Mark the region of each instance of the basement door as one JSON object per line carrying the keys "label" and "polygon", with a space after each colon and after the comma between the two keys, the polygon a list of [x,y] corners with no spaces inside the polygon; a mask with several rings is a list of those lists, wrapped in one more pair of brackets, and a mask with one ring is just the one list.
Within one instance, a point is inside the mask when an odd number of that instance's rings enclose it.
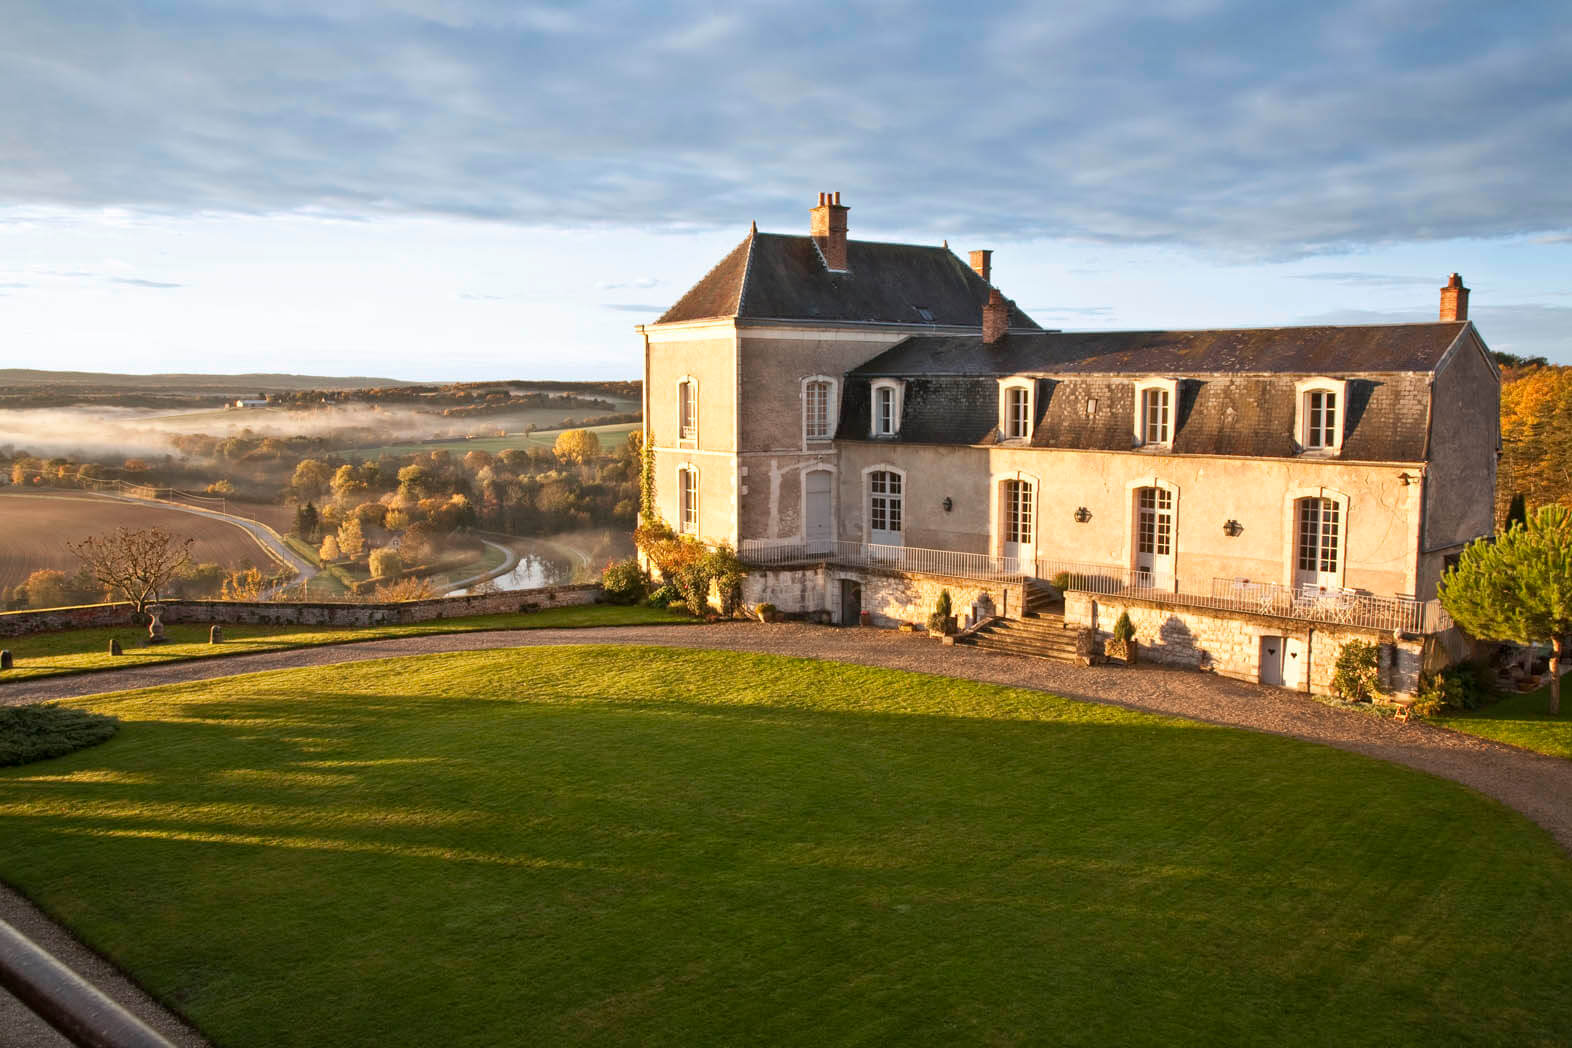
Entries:
{"label": "basement door", "polygon": [[1277,635],[1264,635],[1260,637],[1259,664],[1259,682],[1264,685],[1283,686],[1285,682],[1284,673],[1285,667],[1284,644],[1285,638]]}
{"label": "basement door", "polygon": [[831,491],[833,474],[827,470],[814,470],[806,473],[804,481],[804,536],[806,544],[825,548],[832,538],[831,513]]}

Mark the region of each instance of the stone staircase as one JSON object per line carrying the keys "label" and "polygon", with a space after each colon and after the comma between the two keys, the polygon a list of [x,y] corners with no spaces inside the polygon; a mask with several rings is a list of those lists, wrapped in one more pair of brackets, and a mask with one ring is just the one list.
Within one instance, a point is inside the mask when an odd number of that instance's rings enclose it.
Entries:
{"label": "stone staircase", "polygon": [[1017,619],[997,618],[965,640],[980,648],[1067,662],[1076,662],[1076,631],[1065,627],[1062,603],[1044,583],[1032,580],[1027,583],[1026,609],[1022,617]]}

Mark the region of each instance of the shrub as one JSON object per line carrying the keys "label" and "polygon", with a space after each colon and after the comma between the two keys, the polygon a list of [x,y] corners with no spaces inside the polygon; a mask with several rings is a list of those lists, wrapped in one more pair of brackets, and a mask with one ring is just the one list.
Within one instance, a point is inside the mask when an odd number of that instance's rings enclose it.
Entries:
{"label": "shrub", "polygon": [[927,624],[929,629],[940,632],[947,632],[949,619],[952,613],[951,597],[947,589],[943,589],[936,601],[934,609],[930,615]]}
{"label": "shrub", "polygon": [[1380,694],[1379,669],[1379,650],[1376,644],[1354,640],[1344,645],[1335,663],[1332,684],[1333,691],[1345,701],[1352,702],[1371,701]]}
{"label": "shrub", "polygon": [[28,604],[35,608],[59,607],[71,603],[69,592],[69,582],[64,572],[51,569],[41,569],[31,573],[24,584]]}
{"label": "shrub", "polygon": [[1068,572],[1060,571],[1054,575],[1050,581],[1053,587],[1062,594],[1068,590],[1070,582],[1070,576]]}
{"label": "shrub", "polygon": [[665,582],[649,594],[645,601],[646,606],[664,608],[679,600],[680,596],[675,586],[669,582]]}
{"label": "shrub", "polygon": [[762,602],[755,607],[754,611],[757,618],[762,622],[770,622],[779,609],[772,603],[766,602]]}
{"label": "shrub", "polygon": [[71,707],[43,704],[0,708],[0,766],[14,766],[64,755],[106,741],[118,731],[119,721],[113,717]]}
{"label": "shrub", "polygon": [[1121,612],[1112,630],[1112,639],[1122,644],[1128,644],[1134,640],[1136,632],[1127,612]]}
{"label": "shrub", "polygon": [[391,583],[377,586],[374,591],[373,598],[376,602],[396,602],[429,599],[437,595],[431,581],[427,578],[408,577]]}
{"label": "shrub", "polygon": [[1445,710],[1473,710],[1488,701],[1493,692],[1488,676],[1488,669],[1481,664],[1465,663],[1440,672],[1422,675],[1413,710],[1421,715],[1432,716]]}
{"label": "shrub", "polygon": [[607,601],[614,604],[632,605],[644,598],[648,589],[648,579],[636,557],[607,564],[602,574],[601,585]]}

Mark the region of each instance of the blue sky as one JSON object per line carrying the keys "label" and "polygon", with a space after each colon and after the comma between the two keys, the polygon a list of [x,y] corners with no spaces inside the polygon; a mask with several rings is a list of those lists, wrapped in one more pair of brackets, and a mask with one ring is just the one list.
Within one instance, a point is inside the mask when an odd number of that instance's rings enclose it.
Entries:
{"label": "blue sky", "polygon": [[1044,325],[1067,328],[1187,327],[1431,319],[1446,275],[1457,269],[1473,289],[1472,314],[1492,347],[1572,362],[1572,5],[1378,1],[1305,5],[1207,2],[988,5],[746,3],[533,5],[466,0],[168,0],[158,3],[9,0],[0,46],[0,256],[0,337],[6,364],[141,371],[281,370],[420,378],[635,377],[640,367],[633,324],[654,318],[758,221],[764,230],[802,231],[819,190],[842,191],[854,236],[995,248],[996,282]]}

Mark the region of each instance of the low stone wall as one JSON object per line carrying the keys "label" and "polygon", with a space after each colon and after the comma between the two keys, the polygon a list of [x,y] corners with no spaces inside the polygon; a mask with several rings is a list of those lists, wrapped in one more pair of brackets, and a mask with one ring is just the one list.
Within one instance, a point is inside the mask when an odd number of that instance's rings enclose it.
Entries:
{"label": "low stone wall", "polygon": [[[261,602],[186,600],[160,602],[164,623],[310,625],[353,627],[402,624],[468,616],[516,612],[596,603],[600,598],[599,584],[580,584],[389,603],[313,602]],[[134,614],[130,603],[115,603],[66,608],[0,613],[0,636],[16,636],[32,633],[81,628],[134,625]]]}
{"label": "low stone wall", "polygon": [[1024,586],[985,582],[971,579],[819,564],[811,567],[751,571],[744,580],[743,597],[746,604],[771,603],[785,613],[829,611],[835,621],[841,624],[841,582],[850,580],[861,587],[861,609],[869,612],[873,625],[891,628],[907,622],[924,626],[942,590],[949,590],[954,615],[963,622],[974,604],[987,598],[998,613],[1018,614],[1024,598]]}
{"label": "low stone wall", "polygon": [[1237,612],[1223,612],[1127,598],[1106,597],[1080,592],[1065,594],[1065,618],[1068,625],[1094,628],[1105,642],[1121,613],[1128,613],[1136,632],[1139,660],[1191,669],[1207,668],[1221,675],[1258,683],[1261,675],[1261,637],[1283,637],[1294,659],[1303,658],[1309,669],[1289,670],[1290,681],[1297,677],[1297,689],[1329,695],[1337,658],[1347,643],[1356,640],[1381,645],[1382,686],[1394,696],[1406,697],[1414,693],[1428,654],[1435,661],[1435,645],[1424,640],[1376,631]]}

